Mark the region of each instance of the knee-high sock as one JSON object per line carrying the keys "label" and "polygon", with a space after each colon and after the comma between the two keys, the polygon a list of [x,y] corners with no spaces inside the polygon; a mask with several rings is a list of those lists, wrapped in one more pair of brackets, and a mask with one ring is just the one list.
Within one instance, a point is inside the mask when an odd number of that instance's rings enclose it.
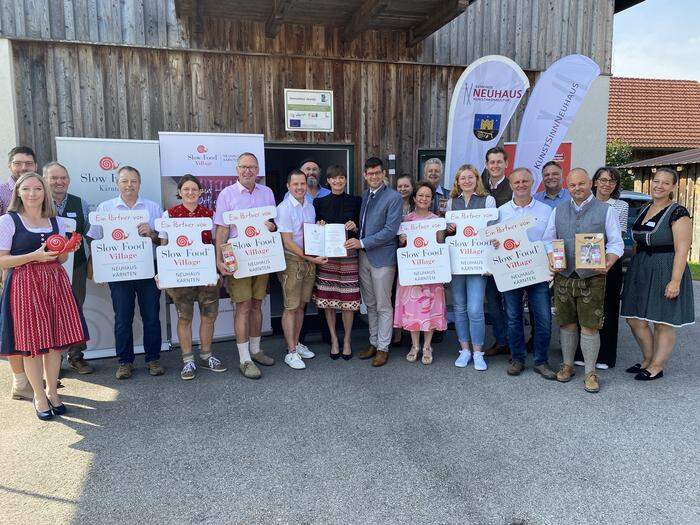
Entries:
{"label": "knee-high sock", "polygon": [[581,333],[581,349],[584,359],[586,373],[594,372],[596,363],[600,348],[600,338],[599,333],[592,335]]}
{"label": "knee-high sock", "polygon": [[576,330],[572,331],[561,329],[560,332],[560,338],[562,350],[563,363],[573,367],[574,358],[579,339],[579,332]]}

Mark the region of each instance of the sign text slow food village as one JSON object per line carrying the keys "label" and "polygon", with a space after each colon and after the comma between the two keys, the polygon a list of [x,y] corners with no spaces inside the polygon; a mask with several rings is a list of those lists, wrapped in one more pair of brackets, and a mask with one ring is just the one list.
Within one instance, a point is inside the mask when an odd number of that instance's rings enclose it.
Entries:
{"label": "sign text slow food village", "polygon": [[201,236],[202,230],[212,230],[212,220],[206,216],[202,218],[162,218],[156,219],[155,224],[156,230],[167,233],[168,245],[156,247],[159,285],[163,288],[172,288],[214,285],[217,281],[217,276],[214,245],[204,244]]}
{"label": "sign text slow food village", "polygon": [[427,220],[402,222],[398,234],[405,234],[407,239],[406,246],[398,249],[397,253],[399,277],[399,283],[403,286],[418,285],[451,282],[450,258],[447,245],[437,242],[437,232],[446,228],[446,220],[441,218]]}
{"label": "sign text slow food village", "polygon": [[489,241],[484,238],[484,229],[489,221],[498,219],[498,210],[494,208],[452,211],[446,213],[446,222],[456,224],[455,235],[447,238],[445,243],[448,245],[452,271],[454,275],[482,274],[486,272],[484,262],[489,245]]}
{"label": "sign text slow food village", "polygon": [[91,242],[91,252],[93,260],[93,271],[94,281],[98,283],[146,279],[154,277],[153,243],[149,237],[143,237],[138,234],[138,224],[148,223],[148,212],[144,210],[117,210],[104,212],[90,212],[89,217],[90,224],[101,226],[103,231],[103,238]]}

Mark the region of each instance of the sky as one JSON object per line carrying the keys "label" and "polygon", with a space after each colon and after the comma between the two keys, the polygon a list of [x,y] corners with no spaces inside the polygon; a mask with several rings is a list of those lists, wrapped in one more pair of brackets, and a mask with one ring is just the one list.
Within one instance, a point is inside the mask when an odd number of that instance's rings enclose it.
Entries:
{"label": "sky", "polygon": [[653,78],[700,80],[700,0],[646,0],[614,16],[612,71],[614,76]]}

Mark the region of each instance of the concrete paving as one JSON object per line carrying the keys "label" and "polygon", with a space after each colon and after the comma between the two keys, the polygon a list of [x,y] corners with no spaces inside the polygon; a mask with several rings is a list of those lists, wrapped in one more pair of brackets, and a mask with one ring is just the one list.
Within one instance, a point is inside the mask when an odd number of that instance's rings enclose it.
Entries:
{"label": "concrete paving", "polygon": [[[316,523],[623,524],[700,523],[698,361],[699,324],[679,330],[678,346],[661,381],[639,383],[623,370],[640,358],[627,326],[622,322],[618,367],[601,373],[602,391],[594,395],[583,392],[581,371],[568,385],[545,381],[528,369],[517,379],[506,376],[506,358],[492,358],[488,372],[454,368],[455,334],[449,331],[431,366],[404,361],[405,350],[394,350],[387,366],[374,370],[365,360],[331,361],[320,343],[309,345],[319,353],[306,371],[293,371],[281,362],[283,347],[280,337],[265,338],[263,347],[279,361],[258,381],[245,380],[238,372],[232,343],[220,344],[216,350],[231,368],[224,374],[202,371],[193,382],[179,380],[179,354],[170,351],[162,359],[169,373],[155,378],[147,376],[140,356],[132,380],[116,381],[114,360],[96,361],[97,372],[89,377],[66,374],[62,394],[71,415],[51,422],[37,421],[30,403],[0,399],[2,458],[0,475],[0,523]],[[9,391],[9,366],[0,364],[0,392]],[[357,331],[353,344],[358,351],[367,333]],[[551,350],[551,365],[559,365],[560,352]],[[696,310],[700,312],[700,286],[696,283]]]}

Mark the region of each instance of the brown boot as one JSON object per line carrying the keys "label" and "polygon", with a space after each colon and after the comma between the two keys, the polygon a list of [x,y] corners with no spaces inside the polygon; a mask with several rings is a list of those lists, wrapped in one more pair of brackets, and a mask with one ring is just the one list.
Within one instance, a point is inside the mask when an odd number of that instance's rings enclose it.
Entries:
{"label": "brown boot", "polygon": [[525,367],[524,363],[517,361],[513,361],[510,365],[507,370],[507,374],[512,376],[516,376],[520,375],[525,368]]}
{"label": "brown boot", "polygon": [[497,355],[510,355],[510,351],[508,345],[500,345],[496,343],[484,352],[484,355],[488,357],[493,357]]}
{"label": "brown boot", "polygon": [[383,351],[377,350],[373,360],[372,361],[372,366],[377,367],[383,366],[388,360],[388,351]]}
{"label": "brown boot", "polygon": [[594,372],[590,372],[585,375],[584,384],[584,390],[590,393],[595,393],[599,392],[600,388],[599,382],[597,376]]}
{"label": "brown boot", "polygon": [[575,373],[573,366],[562,363],[559,371],[557,372],[556,377],[557,381],[562,382],[567,382],[571,380]]}
{"label": "brown boot", "polygon": [[557,378],[557,374],[549,367],[547,363],[544,363],[539,365],[534,366],[534,371],[539,374],[544,378],[549,380],[553,380]]}
{"label": "brown boot", "polygon": [[377,352],[377,348],[373,345],[370,344],[364,349],[359,353],[359,359],[368,359],[374,357]]}

